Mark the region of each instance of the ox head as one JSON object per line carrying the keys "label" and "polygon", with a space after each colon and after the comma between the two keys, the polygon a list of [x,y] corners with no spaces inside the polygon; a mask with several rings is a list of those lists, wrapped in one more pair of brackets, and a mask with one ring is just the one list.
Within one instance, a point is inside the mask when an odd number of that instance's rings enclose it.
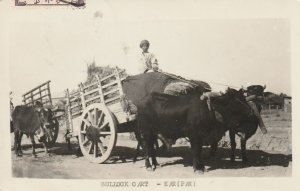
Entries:
{"label": "ox head", "polygon": [[228,89],[224,95],[223,102],[225,103],[223,106],[223,115],[225,125],[230,128],[234,128],[237,132],[242,130],[238,129],[240,128],[241,121],[248,117],[251,113],[251,109],[250,108],[247,104],[243,95],[243,91],[241,90],[238,91],[233,89],[228,88]]}
{"label": "ox head", "polygon": [[37,111],[39,118],[40,123],[40,127],[35,133],[36,137],[37,137],[39,142],[44,142],[46,139],[47,138],[46,133],[46,129],[48,129],[50,127],[52,119],[52,111],[47,109],[43,109],[43,108]]}
{"label": "ox head", "polygon": [[248,86],[247,89],[247,94],[250,95],[263,96],[263,93],[266,87],[266,85],[263,86],[259,85],[250,85],[252,86]]}

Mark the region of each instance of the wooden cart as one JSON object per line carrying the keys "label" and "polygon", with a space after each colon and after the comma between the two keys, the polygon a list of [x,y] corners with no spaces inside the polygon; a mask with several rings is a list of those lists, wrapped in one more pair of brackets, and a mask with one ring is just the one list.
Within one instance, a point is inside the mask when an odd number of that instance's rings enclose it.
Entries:
{"label": "wooden cart", "polygon": [[96,163],[103,163],[109,158],[116,143],[117,139],[117,133],[133,131],[135,115],[128,112],[124,112],[121,101],[123,94],[121,82],[125,79],[124,70],[120,70],[116,67],[115,70],[112,74],[102,78],[100,78],[97,74],[94,81],[87,85],[79,84],[79,90],[72,92],[66,89],[67,107],[67,126],[70,133],[71,137],[78,137],[80,147],[83,154],[89,161]]}
{"label": "wooden cart", "polygon": [[[52,81],[48,81],[30,90],[24,94],[23,95],[23,104],[27,106],[34,106],[34,105],[36,101],[40,101],[43,105],[44,108],[48,108],[48,109],[52,108],[52,99],[50,89],[50,82]],[[46,129],[47,135],[47,146],[50,147],[56,142],[58,136],[59,128],[59,123],[57,119],[58,116],[57,116],[55,111],[50,111],[53,112],[53,118],[48,129]]]}

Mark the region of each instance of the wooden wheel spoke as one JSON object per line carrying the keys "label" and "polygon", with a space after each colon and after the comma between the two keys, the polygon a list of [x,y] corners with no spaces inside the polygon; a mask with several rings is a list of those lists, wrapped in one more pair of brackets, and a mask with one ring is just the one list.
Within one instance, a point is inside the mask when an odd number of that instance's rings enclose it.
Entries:
{"label": "wooden wheel spoke", "polygon": [[84,147],[89,141],[89,139],[85,139],[83,143],[82,144]]}
{"label": "wooden wheel spoke", "polygon": [[100,131],[100,135],[110,135],[113,134],[109,131]]}
{"label": "wooden wheel spoke", "polygon": [[93,124],[96,125],[97,123],[97,115],[98,113],[96,108],[94,108],[93,113]]}
{"label": "wooden wheel spoke", "polygon": [[105,152],[105,148],[104,148],[102,143],[99,142],[98,145],[101,153],[103,156]]}
{"label": "wooden wheel spoke", "polygon": [[104,115],[103,111],[102,111],[99,118],[97,123],[97,127],[99,127],[101,123],[104,116]]}
{"label": "wooden wheel spoke", "polygon": [[94,142],[91,142],[93,143],[89,146],[88,153],[91,154],[93,146],[94,146]]}
{"label": "wooden wheel spoke", "polygon": [[95,125],[93,123],[93,119],[92,115],[90,111],[88,111],[87,115],[88,113],[88,119],[91,125]]}
{"label": "wooden wheel spoke", "polygon": [[89,123],[91,122],[86,119],[83,119],[84,122],[86,126],[91,126],[93,124]]}
{"label": "wooden wheel spoke", "polygon": [[110,122],[106,122],[102,125],[101,125],[100,129],[102,129],[108,125],[109,123]]}
{"label": "wooden wheel spoke", "polygon": [[54,131],[53,133],[50,129],[49,135],[52,141],[54,138]]}
{"label": "wooden wheel spoke", "polygon": [[102,143],[103,143],[103,139],[102,141],[103,137],[100,136],[99,138],[99,142]]}
{"label": "wooden wheel spoke", "polygon": [[[85,123],[83,127],[83,130],[81,131],[86,131],[86,128],[91,126],[92,125],[88,125]],[[87,123],[89,123],[88,120]]]}
{"label": "wooden wheel spoke", "polygon": [[96,159],[97,155],[97,148],[98,150],[97,145],[99,144],[95,143],[97,144],[94,144],[94,156]]}

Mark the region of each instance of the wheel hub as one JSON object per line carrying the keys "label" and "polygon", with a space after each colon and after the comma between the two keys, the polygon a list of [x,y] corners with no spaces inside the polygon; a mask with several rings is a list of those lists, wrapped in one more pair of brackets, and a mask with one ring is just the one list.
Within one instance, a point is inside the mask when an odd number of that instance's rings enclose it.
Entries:
{"label": "wheel hub", "polygon": [[99,129],[93,126],[90,126],[86,128],[86,138],[94,142],[95,142],[99,141],[100,133]]}

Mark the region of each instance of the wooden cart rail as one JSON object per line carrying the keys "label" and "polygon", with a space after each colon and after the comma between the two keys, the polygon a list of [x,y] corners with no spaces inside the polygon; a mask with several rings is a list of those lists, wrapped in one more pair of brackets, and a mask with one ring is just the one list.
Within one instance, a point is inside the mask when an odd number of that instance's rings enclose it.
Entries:
{"label": "wooden cart rail", "polygon": [[95,103],[102,103],[109,108],[110,111],[114,114],[117,119],[118,123],[126,122],[128,117],[122,108],[120,101],[121,97],[123,93],[121,82],[126,77],[119,77],[124,75],[125,70],[121,70],[115,67],[115,71],[111,74],[107,76],[102,78],[98,75],[95,75],[95,80],[88,84],[80,83],[77,91],[70,93],[68,89],[66,90],[67,108],[67,112],[68,118],[67,127],[72,133],[73,129],[73,120],[79,117],[88,106]]}
{"label": "wooden cart rail", "polygon": [[25,105],[33,106],[31,105],[33,105],[35,101],[39,101],[44,105],[52,105],[52,102],[50,88],[50,82],[51,82],[50,80],[30,90],[24,94],[23,95],[23,101]]}

